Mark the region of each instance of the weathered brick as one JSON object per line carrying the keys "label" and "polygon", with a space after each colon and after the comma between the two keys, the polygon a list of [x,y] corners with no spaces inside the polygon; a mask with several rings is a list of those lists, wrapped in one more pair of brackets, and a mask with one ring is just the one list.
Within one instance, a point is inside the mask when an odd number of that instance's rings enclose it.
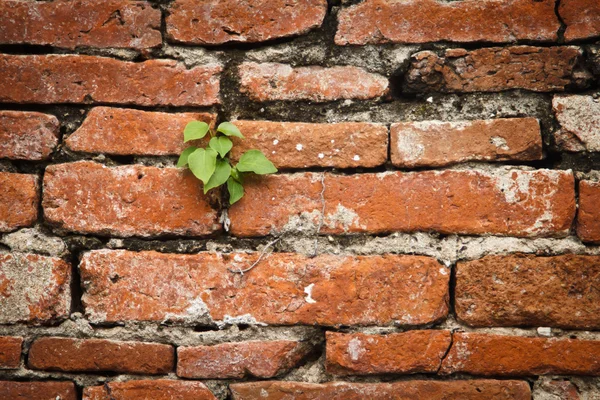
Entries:
{"label": "weathered brick", "polygon": [[193,44],[207,44],[212,45],[233,42],[259,42],[306,33],[310,30],[320,26],[327,11],[327,0],[303,0],[291,2],[283,0],[254,0],[250,1],[228,0],[211,0],[199,2],[194,0],[176,0],[171,7],[167,19],[167,36],[171,41]]}
{"label": "weathered brick", "polygon": [[256,341],[233,343],[228,343],[211,346],[181,347],[177,348],[177,375],[184,378],[207,379],[241,378],[248,376],[263,378],[270,378],[281,374],[298,365],[301,360],[307,355],[311,348],[308,344],[294,341],[280,340],[278,341]]}
{"label": "weathered brick", "polygon": [[359,174],[347,176],[308,173],[262,177],[246,180],[244,197],[230,209],[231,231],[236,236],[260,236],[285,232],[315,232],[319,224],[323,207],[321,196],[323,185],[320,178],[323,177],[325,214],[320,232],[329,234],[434,231],[451,234],[487,234],[526,237],[567,235],[575,214],[574,178],[570,171],[539,170],[530,171],[503,169],[493,172],[478,170],[454,170],[405,173]]}
{"label": "weathered brick", "polygon": [[63,319],[70,313],[70,293],[71,267],[65,262],[58,258],[29,254],[12,253],[14,254],[0,254],[0,324],[10,324],[19,322],[42,323]]}
{"label": "weathered brick", "polygon": [[531,396],[529,385],[525,381],[503,380],[463,380],[447,381],[413,380],[388,383],[364,383],[334,382],[322,384],[270,381],[232,384],[230,387],[234,400],[285,400],[289,399],[308,400],[353,400],[376,399],[411,400],[416,399],[439,400],[453,399],[470,400],[529,400]]}
{"label": "weathered brick", "polygon": [[172,60],[150,60],[142,62],[128,62],[111,58],[79,55],[5,55],[0,55],[0,67],[5,77],[0,81],[0,102],[25,103],[88,103],[133,104],[145,106],[207,106],[219,103],[219,87],[221,66],[214,64],[199,66],[188,69],[182,64]]}
{"label": "weathered brick", "polygon": [[526,46],[515,46],[505,48],[497,47],[472,50],[458,49],[447,49],[442,57],[431,51],[423,51],[413,55],[413,61],[406,76],[405,89],[410,92],[436,91],[445,92],[495,92],[513,89],[522,89],[539,92],[561,91],[572,87],[583,88],[588,86],[591,76],[589,72],[580,66],[581,51],[579,47],[569,46],[551,47],[547,48]]}
{"label": "weathered brick", "polygon": [[138,374],[162,374],[172,371],[174,367],[174,351],[173,346],[155,343],[133,342],[125,342],[97,339],[81,339],[50,337],[34,340],[29,350],[28,367],[35,369],[65,371],[70,372],[103,371]]}
{"label": "weathered brick", "polygon": [[249,62],[243,64],[239,67],[240,85],[240,91],[247,94],[252,100],[261,102],[278,100],[291,101],[307,100],[315,102],[325,102],[346,99],[358,99],[363,100],[380,98],[388,93],[388,80],[383,76],[371,73],[357,67],[349,66],[340,66],[325,68],[317,66],[301,67],[294,68],[288,65],[273,63],[265,63],[261,64]]}
{"label": "weathered brick", "polygon": [[[578,388],[571,382],[567,380],[555,379],[544,377],[540,377],[535,383],[533,394],[533,398],[537,400],[571,400],[590,399],[594,399],[594,395],[590,393],[585,393],[590,397],[580,397]],[[596,396],[600,395],[599,391]]]}
{"label": "weathered brick", "polygon": [[597,206],[600,204],[600,182],[586,181],[579,181],[579,209],[577,217],[577,234],[583,242],[600,243],[600,207]]}
{"label": "weathered brick", "polygon": [[3,399],[10,400],[47,400],[51,399],[70,400],[77,400],[76,388],[72,382],[60,382],[56,381],[48,382],[38,382],[34,381],[26,382],[4,381],[0,381],[0,393]]}
{"label": "weathered brick", "polygon": [[591,96],[579,95],[565,95],[563,96],[555,96],[552,102],[554,113],[560,125],[560,129],[554,133],[557,145],[563,150],[575,152],[582,151],[600,152],[600,102]]}
{"label": "weathered brick", "polygon": [[434,0],[406,0],[401,2],[390,0],[368,0],[344,9],[339,14],[339,22],[335,40],[337,45],[380,43],[422,43],[440,41],[465,42],[487,42],[498,43],[515,42],[519,40],[540,41],[557,41],[560,24],[554,10],[555,4],[554,0],[506,0],[502,1],[492,0],[449,2]]}
{"label": "weathered brick", "polygon": [[64,229],[81,233],[91,233],[105,235],[151,237],[165,235],[185,235],[200,236],[219,231],[221,226],[217,220],[217,211],[211,208],[202,192],[201,186],[191,172],[173,168],[160,168],[137,165],[109,167],[93,162],[85,161],[48,166],[44,178],[44,190],[43,207],[46,220]]}
{"label": "weathered brick", "polygon": [[183,141],[183,132],[187,123],[196,120],[203,121],[214,127],[216,120],[216,114],[202,113],[173,113],[155,112],[105,107],[96,107],[91,110],[82,124],[65,142],[70,149],[78,152],[126,155],[171,155],[180,154],[187,146]]}
{"label": "weathered brick", "polygon": [[39,196],[38,192],[39,188],[38,177],[34,175],[3,172],[0,172],[0,206],[0,232],[8,232],[16,229],[20,227],[25,227],[33,225],[37,218],[38,214]]}
{"label": "weathered brick", "polygon": [[235,125],[239,128],[245,137],[245,140],[236,140],[231,156],[236,161],[242,153],[250,149],[258,149],[264,152],[273,163],[279,168],[334,167],[340,168],[375,167],[383,164],[387,161],[388,131],[384,125],[365,123],[349,123],[327,124],[257,121],[235,121]]}
{"label": "weathered brick", "polygon": [[493,376],[572,375],[588,375],[595,376],[600,375],[600,341],[527,337],[517,336],[506,336],[476,333],[454,333],[453,344],[447,356],[442,363],[441,374],[465,373],[474,375]]}
{"label": "weathered brick", "polygon": [[479,260],[459,262],[456,271],[455,308],[458,319],[470,325],[483,327],[494,326],[548,326],[577,329],[600,329],[600,293],[588,290],[595,277],[600,274],[600,256],[568,255],[549,257],[537,257],[533,255],[510,255],[508,256],[487,256]]}
{"label": "weathered brick", "polygon": [[278,253],[262,259],[259,267],[242,276],[227,271],[246,268],[258,258],[258,254],[222,254],[202,253],[191,255],[99,250],[86,253],[82,259],[80,270],[85,293],[82,298],[88,318],[94,322],[110,322],[134,320],[149,321],[168,321],[197,323],[209,316],[214,322],[243,320],[269,324],[288,325],[300,324],[313,325],[422,325],[443,319],[448,313],[448,270],[433,258],[413,256],[342,256],[324,255],[313,258],[296,254]]}
{"label": "weathered brick", "polygon": [[59,129],[59,123],[56,117],[51,115],[34,112],[8,111],[0,111],[0,158],[5,158],[19,160],[47,160],[58,143]]}
{"label": "weathered brick", "polygon": [[14,369],[19,367],[21,355],[21,351],[23,340],[21,337],[0,337],[0,369]]}
{"label": "weathered brick", "polygon": [[146,400],[150,399],[155,400],[217,400],[212,393],[203,383],[199,382],[169,380],[163,379],[157,380],[139,380],[123,382],[108,382],[101,386],[88,387],[84,389],[83,396],[83,400]]}
{"label": "weathered brick", "polygon": [[72,49],[81,46],[142,49],[160,45],[162,41],[160,29],[161,19],[160,10],[152,8],[147,1],[110,0],[98,2],[93,0],[56,0],[49,2],[6,0],[0,3],[0,26],[4,27],[0,35],[0,44],[21,44],[48,45]]}
{"label": "weathered brick", "polygon": [[539,122],[533,118],[513,118],[505,119],[448,122],[440,121],[406,122],[391,124],[391,159],[393,164],[400,167],[409,168],[428,166],[442,166],[460,162],[471,161],[538,160],[542,158],[542,140]]}
{"label": "weathered brick", "polygon": [[398,374],[423,373],[436,373],[441,365],[441,361],[451,344],[451,336],[449,331],[425,330],[421,331],[411,331],[386,335],[376,335],[357,333],[349,334],[326,332],[326,364],[327,372],[336,375],[360,375],[393,373]]}
{"label": "weathered brick", "polygon": [[566,41],[572,41],[582,39],[586,39],[600,36],[600,3],[596,0],[561,0],[558,11],[563,21],[567,26],[564,35]]}

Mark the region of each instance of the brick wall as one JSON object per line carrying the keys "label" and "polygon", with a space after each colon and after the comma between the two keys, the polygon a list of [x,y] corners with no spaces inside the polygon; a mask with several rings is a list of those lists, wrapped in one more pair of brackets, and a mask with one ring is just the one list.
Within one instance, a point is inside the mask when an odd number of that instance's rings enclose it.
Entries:
{"label": "brick wall", "polygon": [[[205,0],[0,0],[0,398],[45,400],[210,399],[495,399],[600,400],[600,2],[594,0]],[[183,148],[182,129],[192,119],[214,124],[234,120],[246,138],[231,155],[235,160],[244,149],[259,148],[279,167],[279,174],[247,180],[246,196],[227,211],[224,192],[205,197],[196,178],[174,165]]]}

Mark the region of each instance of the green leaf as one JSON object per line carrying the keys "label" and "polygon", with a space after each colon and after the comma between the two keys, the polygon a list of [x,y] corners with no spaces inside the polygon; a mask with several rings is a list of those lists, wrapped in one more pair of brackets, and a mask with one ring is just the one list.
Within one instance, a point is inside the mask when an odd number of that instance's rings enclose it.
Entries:
{"label": "green leaf", "polygon": [[209,180],[215,171],[216,165],[217,152],[212,149],[203,149],[201,148],[196,150],[191,154],[189,155],[188,160],[189,167],[193,174],[206,185]]}
{"label": "green leaf", "polygon": [[222,133],[227,136],[233,136],[241,138],[244,138],[239,129],[233,124],[229,122],[222,122],[218,127],[217,131]]}
{"label": "green leaf", "polygon": [[197,148],[198,147],[192,146],[191,146],[182,151],[177,163],[177,167],[182,168],[180,167],[185,167],[188,163],[188,158],[190,154],[194,152]]}
{"label": "green leaf", "polygon": [[209,130],[209,126],[207,123],[198,121],[192,121],[187,124],[184,130],[184,143],[193,140],[202,139],[207,134]]}
{"label": "green leaf", "polygon": [[233,179],[242,184],[243,184],[243,178],[239,171],[238,171],[236,167],[233,167],[231,170],[231,175]]}
{"label": "green leaf", "polygon": [[211,177],[209,181],[204,186],[204,192],[205,194],[210,190],[219,186],[223,185],[228,179],[231,171],[231,167],[228,161],[224,160],[218,160],[216,166],[214,173]]}
{"label": "green leaf", "polygon": [[229,199],[230,205],[232,205],[242,198],[244,194],[244,189],[242,185],[232,178],[227,179],[227,186],[229,194]]}
{"label": "green leaf", "polygon": [[257,150],[249,150],[241,156],[239,162],[236,167],[238,171],[245,172],[253,172],[257,174],[269,174],[277,172],[277,168],[266,157],[261,151]]}
{"label": "green leaf", "polygon": [[226,137],[222,136],[214,137],[210,140],[209,145],[212,149],[218,152],[223,159],[233,146],[232,141]]}

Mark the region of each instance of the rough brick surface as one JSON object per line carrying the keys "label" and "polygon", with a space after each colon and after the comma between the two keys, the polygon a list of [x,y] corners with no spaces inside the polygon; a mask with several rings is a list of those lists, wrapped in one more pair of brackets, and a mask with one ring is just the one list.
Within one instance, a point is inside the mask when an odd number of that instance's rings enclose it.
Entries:
{"label": "rough brick surface", "polygon": [[177,155],[190,144],[183,143],[183,132],[187,123],[195,120],[202,121],[214,126],[216,119],[216,114],[202,113],[171,113],[142,111],[138,110],[104,107],[95,107],[90,111],[82,124],[65,142],[70,149],[79,152],[124,155]]}
{"label": "rough brick surface", "polygon": [[171,7],[167,19],[167,34],[170,40],[192,44],[207,44],[212,45],[230,42],[259,42],[306,33],[311,29],[320,26],[327,11],[327,0],[302,0],[293,2],[282,0],[211,0],[199,2],[194,0],[176,0]]}
{"label": "rough brick surface", "polygon": [[[324,193],[325,211],[321,233],[372,233],[426,231],[465,234],[489,234],[530,237],[566,235],[574,218],[575,209],[574,179],[571,172],[548,170],[525,171],[505,169],[497,172],[489,172],[478,170],[455,170],[406,173],[396,172],[345,176],[325,174],[323,180],[325,187]],[[283,232],[315,232],[321,218],[322,203],[321,199],[322,183],[320,174],[306,173],[263,177],[246,181],[244,198],[230,208],[231,232],[238,236],[258,236]]]}
{"label": "rough brick surface", "polygon": [[351,123],[323,124],[259,121],[235,121],[235,125],[239,128],[245,137],[245,140],[236,140],[231,155],[233,159],[238,159],[243,152],[250,149],[260,149],[279,168],[334,167],[340,168],[375,167],[383,164],[387,161],[388,129],[382,125],[367,123]]}
{"label": "rough brick surface", "polygon": [[84,389],[83,396],[83,400],[176,400],[217,400],[211,391],[201,382],[178,381],[172,380],[160,379],[158,380],[139,380],[124,382],[109,382],[102,386],[88,387]]}
{"label": "rough brick surface", "polygon": [[557,145],[563,150],[576,152],[581,151],[585,151],[600,152],[600,102],[591,96],[581,95],[566,95],[562,96],[555,96],[552,102],[554,113],[561,128],[554,133]]}
{"label": "rough brick surface", "polygon": [[358,333],[352,334],[347,334],[331,332],[326,332],[326,367],[328,372],[335,375],[360,375],[393,373],[397,374],[420,373],[436,373],[441,365],[441,361],[450,346],[451,336],[449,331],[423,330],[425,331],[410,331],[386,335],[374,335]]}
{"label": "rough brick surface", "polygon": [[577,217],[577,234],[583,242],[600,243],[600,182],[584,181],[580,181],[579,186],[579,211]]}
{"label": "rough brick surface", "polygon": [[3,399],[10,400],[53,400],[57,399],[64,400],[77,400],[77,393],[73,382],[61,382],[57,381],[47,382],[35,382],[37,381],[25,382],[0,381],[0,393]]}
{"label": "rough brick surface", "polygon": [[14,369],[19,367],[20,363],[21,355],[21,351],[23,340],[21,337],[6,337],[0,337],[0,369]]}
{"label": "rough brick surface", "polygon": [[496,92],[513,89],[523,89],[538,92],[562,91],[572,87],[586,87],[589,83],[591,75],[579,67],[579,60],[582,54],[580,48],[571,46],[545,48],[526,46],[497,47],[472,50],[458,49],[447,49],[441,57],[431,51],[424,51],[414,54],[412,64],[406,76],[406,90],[412,92],[432,91],[449,92]]}
{"label": "rough brick surface", "polygon": [[0,44],[20,44],[49,45],[72,49],[81,46],[125,48],[143,49],[160,45],[162,41],[160,29],[161,19],[160,9],[153,9],[147,1],[107,0],[99,2],[92,0],[56,0],[49,2],[6,0],[0,3],[0,26],[4,27],[0,35]]}
{"label": "rough brick surface", "polygon": [[596,0],[561,0],[558,11],[563,21],[567,26],[564,35],[566,40],[570,41],[582,39],[586,39],[600,36],[600,3]]}
{"label": "rough brick surface", "polygon": [[440,121],[406,122],[391,124],[391,159],[393,164],[399,167],[409,168],[429,166],[442,166],[460,162],[471,161],[538,160],[542,158],[542,140],[539,122],[533,118],[514,118],[487,120],[446,122]]}
{"label": "rough brick surface", "polygon": [[233,384],[230,386],[234,400],[285,400],[289,399],[304,400],[347,400],[380,399],[407,400],[417,399],[438,400],[454,399],[469,400],[529,400],[531,396],[529,385],[524,381],[471,380],[459,381],[439,381],[414,380],[389,383],[360,383],[336,382],[321,384],[317,384],[298,382],[282,382],[274,381]]}
{"label": "rough brick surface", "polygon": [[440,373],[449,374],[461,372],[474,375],[493,376],[569,375],[588,375],[595,376],[600,375],[600,341],[563,339],[534,338],[517,336],[505,336],[475,333],[454,333],[453,344],[447,356],[444,360]]}
{"label": "rough brick surface", "polygon": [[211,346],[179,347],[177,351],[177,375],[184,378],[205,379],[243,378],[247,376],[262,378],[270,378],[281,374],[298,365],[311,349],[309,345],[294,341],[279,340],[281,341],[256,341],[233,343],[228,343]]}
{"label": "rough brick surface", "polygon": [[5,158],[17,160],[31,160],[35,161],[48,159],[58,142],[59,130],[59,123],[56,116],[34,112],[6,111],[0,111],[0,158]]}
{"label": "rough brick surface", "polygon": [[220,66],[214,64],[187,69],[184,65],[172,60],[150,60],[138,63],[122,61],[111,58],[79,55],[0,55],[0,69],[4,74],[4,78],[0,82],[0,102],[25,103],[90,103],[97,102],[115,104],[133,104],[145,106],[161,105],[178,106],[207,106],[219,103]]}
{"label": "rough brick surface", "polygon": [[291,101],[307,100],[315,102],[324,102],[347,99],[376,99],[388,94],[388,80],[383,76],[367,72],[363,69],[351,66],[340,66],[325,68],[317,66],[301,67],[294,68],[286,64],[268,63],[259,64],[250,62],[242,64],[239,68],[240,82],[240,91],[247,94],[252,100],[261,102],[278,100]]}
{"label": "rough brick surface", "polygon": [[80,372],[91,371],[104,371],[139,374],[163,374],[174,370],[174,351],[172,346],[154,343],[132,342],[122,342],[98,339],[80,339],[47,337],[35,340],[29,349],[28,366],[34,369]]}
{"label": "rough brick surface", "polygon": [[38,192],[39,188],[38,178],[34,175],[3,172],[0,172],[0,213],[0,232],[6,232],[14,230],[20,227],[31,226],[36,221],[38,214],[39,196]]}
{"label": "rough brick surface", "polygon": [[43,204],[45,218],[51,223],[71,231],[104,235],[131,236],[187,235],[196,236],[206,235],[220,230],[220,225],[217,221],[217,212],[211,208],[202,192],[201,186],[191,172],[173,168],[160,168],[137,165],[114,167],[108,167],[97,163],[85,161],[48,166],[44,178],[44,195]]}
{"label": "rough brick surface", "polygon": [[556,41],[560,24],[554,12],[555,2],[551,0],[506,0],[502,1],[494,0],[451,2],[445,2],[434,0],[410,0],[401,2],[390,0],[367,0],[356,5],[345,8],[339,14],[339,25],[335,40],[337,45],[379,43],[422,43],[440,41],[467,42],[514,42],[518,40],[545,41]]}
{"label": "rough brick surface", "polygon": [[600,274],[600,256],[566,255],[551,257],[537,257],[533,255],[512,255],[510,256],[488,256],[478,260],[457,263],[455,298],[455,309],[458,318],[467,324],[481,327],[496,326],[547,326],[576,329],[600,329],[600,293],[590,288],[594,285],[595,277]]}
{"label": "rough brick surface", "polygon": [[[546,377],[540,377],[535,384],[533,394],[533,398],[537,400],[573,400],[594,399],[594,395],[590,393],[584,393],[590,396],[588,397],[581,397],[577,386],[568,380],[554,379]],[[596,397],[600,393],[595,393]]]}
{"label": "rough brick surface", "polygon": [[206,253],[187,255],[102,250],[86,253],[80,265],[81,274],[85,292],[82,299],[88,317],[95,322],[108,322],[136,320],[191,322],[196,323],[205,320],[207,314],[215,321],[228,321],[235,320],[284,325],[304,324],[335,325],[420,325],[444,319],[448,311],[448,270],[433,258],[410,256],[342,256],[324,255],[312,258],[296,254],[278,253],[262,259],[260,266],[242,277],[227,271],[247,268],[260,255],[243,253],[227,255]]}

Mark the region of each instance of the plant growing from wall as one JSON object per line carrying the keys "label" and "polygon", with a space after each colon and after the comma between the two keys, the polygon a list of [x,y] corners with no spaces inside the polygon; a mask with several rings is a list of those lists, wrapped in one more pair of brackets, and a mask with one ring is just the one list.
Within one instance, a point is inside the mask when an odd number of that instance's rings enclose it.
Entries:
{"label": "plant growing from wall", "polygon": [[249,173],[253,173],[261,175],[276,173],[277,169],[260,150],[252,149],[241,155],[235,167],[228,156],[233,147],[233,143],[230,137],[245,138],[239,130],[232,122],[223,122],[217,128],[216,132],[212,132],[208,124],[200,121],[192,121],[185,126],[184,133],[184,142],[202,139],[209,133],[211,138],[206,148],[191,146],[182,151],[177,164],[178,167],[188,167],[195,176],[202,181],[205,194],[212,189],[218,188],[226,184],[228,189],[230,206],[241,199],[244,194],[244,176]]}

